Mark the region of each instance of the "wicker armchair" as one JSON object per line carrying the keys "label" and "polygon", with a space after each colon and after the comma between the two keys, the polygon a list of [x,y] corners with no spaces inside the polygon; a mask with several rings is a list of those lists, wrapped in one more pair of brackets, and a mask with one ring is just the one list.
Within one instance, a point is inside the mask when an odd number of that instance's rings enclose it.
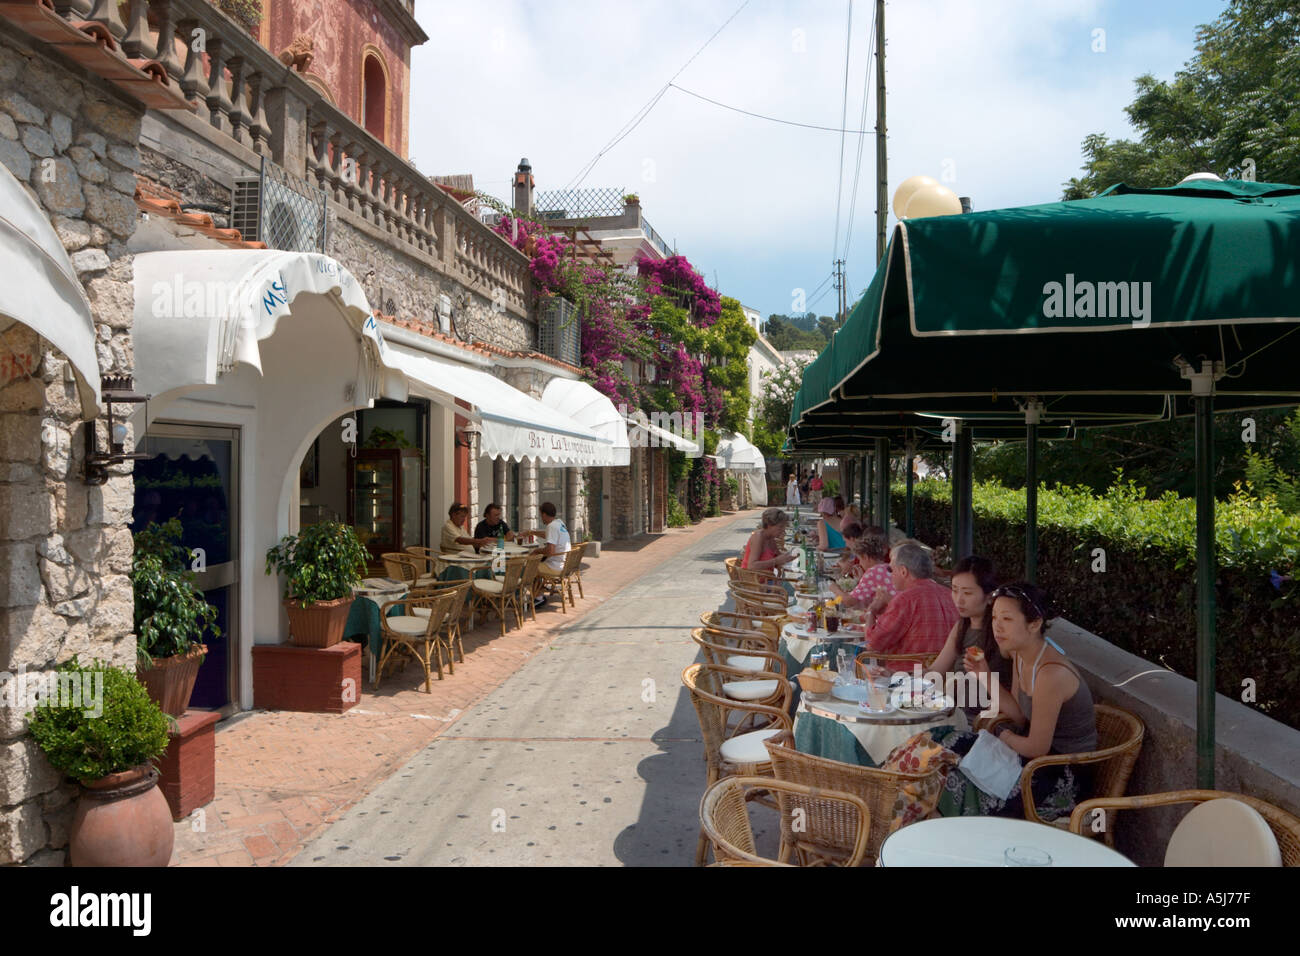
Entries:
{"label": "wicker armchair", "polygon": [[859,677],[864,677],[866,673],[866,665],[870,660],[874,660],[881,666],[897,671],[911,673],[915,665],[919,664],[924,673],[938,657],[938,652],[922,654],[880,654],[868,650],[858,654],[856,661],[856,672]]}
{"label": "wicker armchair", "polygon": [[[462,620],[471,590],[471,581],[466,580],[455,582],[441,582],[437,585],[427,586],[411,591],[410,597],[428,597],[448,594],[452,598],[443,624],[440,630],[439,640],[447,655],[449,673],[454,674],[454,664],[458,656],[460,662],[464,664],[464,655],[462,639]],[[417,605],[412,612],[418,616],[429,616],[429,609]]]}
{"label": "wicker armchair", "polygon": [[779,640],[782,625],[788,620],[785,614],[761,615],[748,615],[733,611],[716,610],[702,613],[700,617],[701,624],[711,629],[738,631],[761,631],[769,635],[775,640]]}
{"label": "wicker armchair", "polygon": [[530,615],[533,621],[537,620],[535,602],[537,587],[537,580],[541,564],[545,556],[535,552],[526,557],[524,566],[519,583],[519,597],[523,610]]}
{"label": "wicker armchair", "polygon": [[1106,811],[1111,816],[1103,833],[1109,838],[1113,830],[1113,811],[1169,806],[1184,803],[1202,803],[1216,799],[1229,798],[1246,804],[1256,810],[1265,819],[1278,843],[1284,867],[1300,867],[1300,819],[1290,813],[1260,799],[1243,794],[1212,790],[1183,790],[1146,795],[1102,797],[1086,800],[1076,806],[1069,820],[1069,832],[1082,835],[1091,835],[1089,814],[1098,809]]}
{"label": "wicker armchair", "polygon": [[[870,830],[866,860],[868,865],[874,865],[881,845],[889,833],[899,792],[907,782],[921,782],[939,770],[923,773],[908,773],[858,766],[798,752],[795,748],[792,733],[776,735],[763,742],[770,755],[773,772],[777,779],[826,790],[846,792],[860,797],[870,809]],[[829,862],[848,858],[854,848],[846,842],[832,844],[808,838],[811,834],[793,839],[791,848],[806,866],[810,860]],[[781,860],[788,861],[788,853]]]}
{"label": "wicker armchair", "polygon": [[704,652],[706,660],[714,666],[723,667],[753,675],[762,672],[774,673],[785,679],[785,662],[777,652],[743,646],[744,638],[714,632],[701,628],[692,629],[692,637]]}
{"label": "wicker armchair", "polygon": [[[846,866],[859,866],[867,851],[871,813],[865,802],[855,795],[754,776],[734,776],[721,779],[705,791],[700,804],[701,827],[713,847],[716,865],[752,865],[785,866],[786,850],[796,837],[808,843],[816,841],[834,846],[847,845],[853,847],[848,856],[833,862]],[[756,789],[775,794],[780,812],[782,860],[772,860],[758,856],[747,810],[748,794]]]}
{"label": "wicker armchair", "polygon": [[390,578],[407,583],[413,586],[420,587],[437,582],[436,576],[421,571],[421,564],[424,559],[404,552],[390,552],[381,554],[381,560],[384,566],[386,575]]}
{"label": "wicker armchair", "polygon": [[558,592],[561,598],[562,612],[567,614],[566,593],[568,604],[576,605],[572,589],[574,577],[582,558],[583,546],[571,548],[564,556],[565,560],[562,569],[557,571],[545,563],[539,564],[537,583],[539,587],[551,593]]}
{"label": "wicker armchair", "polygon": [[[412,655],[424,668],[426,694],[431,692],[431,669],[435,664],[440,681],[444,678],[442,659],[443,644],[439,634],[456,595],[449,592],[420,597],[408,597],[384,604],[381,610],[380,618],[385,644],[376,672],[375,687],[379,688],[385,668],[399,650]],[[389,616],[390,609],[396,606],[403,608],[404,614]]]}
{"label": "wicker armchair", "polygon": [[[1140,751],[1145,731],[1144,724],[1138,716],[1121,708],[1095,703],[1098,749],[1090,752],[1043,756],[1027,761],[1021,773],[1021,789],[1026,819],[1033,822],[1051,824],[1038,816],[1032,793],[1032,776],[1041,767],[1095,765],[1096,769],[1091,791],[1098,798],[1122,797]],[[1113,833],[1109,827],[1105,835],[1107,844],[1113,846]],[[1063,827],[1070,824],[1063,818],[1054,824]]]}
{"label": "wicker armchair", "polygon": [[439,551],[425,547],[417,546],[408,546],[405,550],[406,554],[425,566],[422,574],[436,577],[437,570]]}
{"label": "wicker armchair", "polygon": [[[767,737],[792,728],[791,719],[783,709],[747,701],[733,700],[722,693],[719,670],[707,664],[695,663],[682,670],[682,680],[689,693],[700,724],[706,767],[706,787],[727,776],[772,776],[772,764],[762,744]],[[768,727],[746,733],[736,731],[760,715],[771,721]],[[702,866],[707,855],[708,839],[702,828],[697,846],[696,863]]]}
{"label": "wicker armchair", "polygon": [[[572,577],[573,583],[577,584],[579,596],[585,600],[585,594],[583,590],[581,575],[581,565],[588,546],[588,542],[583,542],[572,547],[578,552],[578,556],[575,562]],[[570,591],[570,602],[573,603],[572,594]]]}
{"label": "wicker armchair", "polygon": [[772,653],[776,653],[779,648],[779,637],[774,637],[767,630],[749,630],[706,625],[702,630],[725,643],[731,643],[743,651],[750,649]]}
{"label": "wicker armchair", "polygon": [[729,591],[735,603],[738,613],[753,616],[769,616],[782,615],[786,613],[788,606],[786,595],[782,592],[779,596],[768,593],[763,593],[736,586],[732,586]]}
{"label": "wicker armchair", "polygon": [[498,613],[501,626],[501,637],[506,635],[506,614],[508,608],[513,608],[518,626],[523,627],[523,618],[519,603],[520,585],[527,558],[522,556],[506,560],[504,576],[500,579],[490,579],[476,578],[471,581],[475,606],[485,605]]}
{"label": "wicker armchair", "polygon": [[741,567],[742,561],[740,557],[727,558],[724,562],[730,581],[764,584],[769,585],[774,584],[781,579],[770,570],[745,569]]}

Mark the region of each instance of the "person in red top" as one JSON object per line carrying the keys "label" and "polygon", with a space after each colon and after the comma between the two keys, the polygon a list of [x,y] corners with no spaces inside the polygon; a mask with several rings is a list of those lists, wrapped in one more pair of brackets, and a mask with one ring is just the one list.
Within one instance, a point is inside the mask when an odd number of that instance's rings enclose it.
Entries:
{"label": "person in red top", "polygon": [[868,650],[883,654],[936,654],[943,649],[948,635],[957,621],[958,613],[949,591],[933,580],[933,566],[929,553],[917,543],[906,542],[893,549],[890,558],[893,580],[898,593],[892,599],[880,591],[868,609],[866,639]]}

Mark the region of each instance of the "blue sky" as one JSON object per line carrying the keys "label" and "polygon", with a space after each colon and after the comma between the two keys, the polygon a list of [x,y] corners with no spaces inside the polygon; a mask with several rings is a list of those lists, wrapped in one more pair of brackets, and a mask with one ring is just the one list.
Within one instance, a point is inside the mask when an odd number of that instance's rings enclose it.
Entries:
{"label": "blue sky", "polygon": [[[896,0],[886,6],[890,194],[909,174],[930,174],[972,200],[976,210],[1052,201],[1080,167],[1080,142],[1090,132],[1131,135],[1123,109],[1132,99],[1134,78],[1146,71],[1167,79],[1192,55],[1197,25],[1212,21],[1227,4],[1220,0]],[[416,15],[432,39],[412,54],[411,156],[424,173],[473,173],[477,187],[506,198],[510,174],[521,157],[529,157],[540,189],[564,188],[739,7],[741,0],[667,0],[639,5],[590,0],[417,0]],[[855,296],[869,280],[875,264],[875,137],[865,137],[851,235],[847,232],[859,137],[845,137],[839,234],[835,233],[841,135],[754,120],[670,89],[647,116],[594,166],[582,186],[614,186],[640,194],[645,217],[719,289],[766,314],[791,312],[799,289],[817,313],[833,313],[834,293],[811,296],[831,271],[835,250],[847,251],[849,289]],[[847,0],[800,3],[752,0],[676,79],[677,85],[741,109],[809,124],[841,127]],[[858,128],[874,3],[854,2],[847,127]],[[874,127],[874,76],[866,125]]]}

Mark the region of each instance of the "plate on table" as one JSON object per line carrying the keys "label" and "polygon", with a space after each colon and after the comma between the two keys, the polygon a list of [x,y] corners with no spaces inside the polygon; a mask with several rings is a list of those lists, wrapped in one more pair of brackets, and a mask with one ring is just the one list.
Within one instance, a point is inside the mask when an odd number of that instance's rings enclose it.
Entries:
{"label": "plate on table", "polygon": [[933,681],[926,678],[916,678],[905,672],[899,671],[892,674],[889,683],[890,689],[905,689],[909,692],[914,691],[918,693],[924,692],[933,686]]}
{"label": "plate on table", "polygon": [[912,694],[909,687],[900,687],[891,692],[890,699],[891,705],[898,709],[912,713],[940,713],[945,712],[955,707],[955,701],[945,694],[930,692],[918,694]]}
{"label": "plate on table", "polygon": [[878,710],[871,707],[869,701],[865,700],[859,703],[859,710],[864,714],[879,716],[880,715],[885,715],[896,712],[898,709],[891,702],[883,709]]}

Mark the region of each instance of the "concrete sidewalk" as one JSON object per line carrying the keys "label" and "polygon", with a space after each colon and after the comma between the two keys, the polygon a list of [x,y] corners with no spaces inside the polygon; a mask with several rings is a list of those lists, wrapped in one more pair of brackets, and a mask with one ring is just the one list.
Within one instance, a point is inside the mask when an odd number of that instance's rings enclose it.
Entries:
{"label": "concrete sidewalk", "polygon": [[[658,702],[649,712],[659,714],[667,701],[678,701],[680,669],[695,656],[687,628],[703,609],[717,607],[726,587],[722,558],[736,554],[757,518],[753,511],[706,520],[695,526],[604,546],[601,557],[584,562],[583,583],[586,596],[565,615],[554,599],[520,630],[512,627],[504,638],[495,619],[464,635],[466,662],[426,694],[418,666],[386,679],[377,693],[366,682],[360,702],[344,715],[254,711],[227,719],[217,730],[216,800],[177,825],[173,865],[282,865],[371,791],[402,782],[389,779],[439,737],[453,731],[462,754],[446,767],[447,778],[437,789],[458,803],[477,803],[468,762],[467,744],[476,736],[547,736],[563,732],[571,722],[593,717],[592,681],[608,685],[606,670],[640,669],[628,701],[619,685],[604,687],[600,698],[619,690],[619,709],[640,710],[641,679],[653,677]],[[531,658],[539,666],[537,681],[558,688],[554,699],[527,702],[538,709],[526,728],[502,724],[500,711],[518,691],[505,687]],[[697,741],[698,729],[687,701],[684,723],[674,717],[672,733]],[[609,711],[599,736],[614,738],[631,727],[618,725]],[[644,712],[635,721],[637,735],[654,735],[653,720]],[[623,634],[627,621],[657,621]],[[697,786],[703,782],[703,767],[694,765]],[[557,653],[533,657],[547,646]],[[376,859],[331,861],[380,863]],[[634,779],[630,763],[623,779]]]}
{"label": "concrete sidewalk", "polygon": [[640,574],[611,599],[552,635],[546,652],[528,659],[512,676],[315,839],[292,862],[297,865],[691,865],[698,835],[697,807],[706,779],[698,723],[679,672],[698,656],[689,632],[704,611],[719,607],[726,596],[725,558],[738,553],[757,517],[754,513],[699,528],[683,546]]}

